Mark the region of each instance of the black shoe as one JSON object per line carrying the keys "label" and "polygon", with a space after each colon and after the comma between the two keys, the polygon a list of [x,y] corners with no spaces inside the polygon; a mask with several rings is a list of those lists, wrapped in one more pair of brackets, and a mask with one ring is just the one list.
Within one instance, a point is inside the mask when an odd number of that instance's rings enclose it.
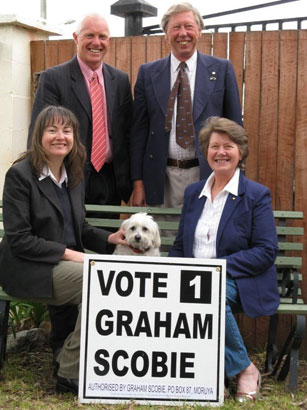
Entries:
{"label": "black shoe", "polygon": [[72,393],[76,395],[78,395],[78,391],[79,381],[78,379],[74,379],[64,378],[60,376],[57,376],[56,391],[58,393]]}

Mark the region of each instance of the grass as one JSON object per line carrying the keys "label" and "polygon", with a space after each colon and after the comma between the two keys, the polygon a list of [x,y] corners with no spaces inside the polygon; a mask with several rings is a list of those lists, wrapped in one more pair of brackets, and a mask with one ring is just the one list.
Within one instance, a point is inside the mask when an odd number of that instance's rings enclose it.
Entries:
{"label": "grass", "polygon": [[[55,394],[55,381],[52,376],[52,356],[48,348],[43,351],[29,352],[9,354],[0,373],[0,410],[26,409],[37,410],[46,409],[50,410],[79,409],[87,410],[85,409],[148,410],[159,410],[163,406],[142,406],[132,403],[125,405],[118,405],[114,406],[101,404],[79,404],[78,399],[69,394],[59,395]],[[241,404],[235,403],[232,398],[227,399],[221,409],[226,410],[244,409],[265,410],[277,410],[307,409],[307,361],[300,361],[299,387],[295,394],[286,392],[284,383],[274,381],[266,375],[263,375],[261,398],[255,403]],[[263,369],[264,357],[263,353],[252,354],[252,359],[259,368]],[[193,409],[197,410],[204,409],[204,407],[196,406]],[[192,407],[186,406],[185,409],[192,409]]]}

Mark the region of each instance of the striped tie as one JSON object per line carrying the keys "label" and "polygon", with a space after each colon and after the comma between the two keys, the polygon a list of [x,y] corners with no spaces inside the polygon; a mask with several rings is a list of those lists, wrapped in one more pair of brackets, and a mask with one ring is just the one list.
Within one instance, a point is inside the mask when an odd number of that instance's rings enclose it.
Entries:
{"label": "striped tie", "polygon": [[93,133],[92,142],[91,159],[91,163],[98,173],[105,162],[106,156],[106,127],[103,106],[102,94],[100,84],[99,86],[98,76],[96,72],[94,72],[90,84],[90,93],[92,108],[92,123]]}
{"label": "striped tie", "polygon": [[179,66],[179,72],[170,94],[165,119],[165,130],[170,133],[175,101],[177,97],[176,133],[176,141],[182,148],[186,148],[193,142],[195,133],[194,129],[192,107],[191,94],[189,81],[186,71],[185,73],[186,62],[181,62]]}

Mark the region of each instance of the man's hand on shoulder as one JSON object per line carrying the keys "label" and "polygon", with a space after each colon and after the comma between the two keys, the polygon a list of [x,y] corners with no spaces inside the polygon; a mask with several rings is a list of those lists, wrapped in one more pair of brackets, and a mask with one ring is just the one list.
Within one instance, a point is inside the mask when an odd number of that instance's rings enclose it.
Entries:
{"label": "man's hand on shoulder", "polygon": [[145,192],[143,180],[136,180],[135,182],[134,180],[133,186],[132,205],[135,206],[146,206]]}

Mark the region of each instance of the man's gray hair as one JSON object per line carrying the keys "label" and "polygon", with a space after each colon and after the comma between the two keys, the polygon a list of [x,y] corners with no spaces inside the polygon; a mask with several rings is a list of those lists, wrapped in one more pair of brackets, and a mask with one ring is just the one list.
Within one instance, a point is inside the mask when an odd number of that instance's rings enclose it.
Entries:
{"label": "man's gray hair", "polygon": [[200,29],[200,30],[204,29],[204,25],[202,17],[199,11],[189,3],[187,2],[181,2],[183,3],[178,3],[171,6],[166,12],[163,16],[161,22],[161,28],[162,28],[164,32],[166,32],[168,23],[171,16],[179,13],[182,12],[192,11],[194,15],[196,23]]}
{"label": "man's gray hair", "polygon": [[75,30],[75,34],[79,35],[83,27],[84,23],[84,21],[88,18],[93,18],[105,21],[107,25],[109,33],[110,33],[109,27],[107,22],[106,20],[101,14],[97,13],[91,13],[83,16],[79,22],[78,22]]}

